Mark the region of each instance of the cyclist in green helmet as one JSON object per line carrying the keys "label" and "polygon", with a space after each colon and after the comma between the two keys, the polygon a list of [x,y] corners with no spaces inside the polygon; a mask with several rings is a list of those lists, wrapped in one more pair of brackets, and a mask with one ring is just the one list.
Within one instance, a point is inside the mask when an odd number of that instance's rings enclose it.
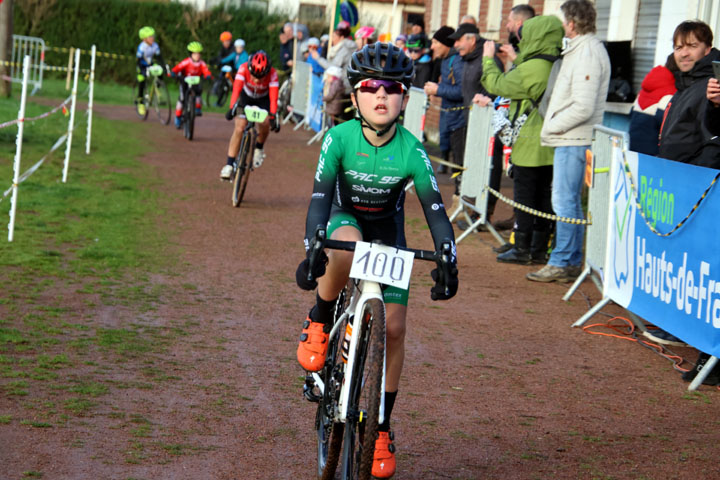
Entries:
{"label": "cyclist in green helmet", "polygon": [[[180,88],[178,101],[176,105],[176,112],[175,125],[178,130],[181,126],[182,105],[189,86],[182,79],[182,77],[195,76],[199,76],[205,79],[211,79],[212,75],[205,62],[201,59],[203,48],[200,42],[194,41],[188,44],[187,48],[190,56],[178,63],[171,71],[171,76],[174,78],[178,77],[180,80]],[[202,116],[201,105],[202,83],[192,86],[196,94],[196,116]]]}
{"label": "cyclist in green helmet", "polygon": [[[137,60],[137,75],[139,86],[138,97],[136,103],[139,115],[144,115],[146,106],[142,100],[144,95],[145,85],[145,80],[147,77],[147,68],[155,63],[164,65],[159,46],[155,41],[155,30],[149,26],[144,26],[139,31],[139,36],[141,41],[137,48],[136,54]],[[154,62],[157,56],[158,61]]]}
{"label": "cyclist in green helmet", "polygon": [[[353,89],[351,98],[356,111],[356,119],[334,127],[325,135],[315,175],[314,187],[306,221],[305,244],[307,249],[317,227],[327,226],[327,236],[336,240],[369,242],[378,240],[387,245],[405,247],[404,210],[405,186],[412,179],[438,252],[447,241],[452,245],[452,256],[446,269],[450,272],[444,287],[436,270],[432,275],[437,284],[431,290],[431,298],[444,301],[455,295],[458,285],[453,229],[448,219],[431,163],[421,143],[404,127],[396,123],[408,100],[408,89],[414,74],[413,62],[396,46],[384,43],[374,43],[353,54],[347,69],[347,77]],[[333,250],[312,268],[307,257],[298,267],[295,281],[305,290],[317,289],[316,303],[304,323],[297,352],[298,361],[307,371],[319,371],[324,365],[336,299],[348,280],[352,258],[352,253]],[[386,356],[385,415],[375,447],[372,475],[377,478],[389,478],[395,473],[395,458],[390,429],[390,418],[396,397],[403,364],[408,291],[386,286],[384,293],[386,308]],[[307,281],[309,273],[320,280]]]}

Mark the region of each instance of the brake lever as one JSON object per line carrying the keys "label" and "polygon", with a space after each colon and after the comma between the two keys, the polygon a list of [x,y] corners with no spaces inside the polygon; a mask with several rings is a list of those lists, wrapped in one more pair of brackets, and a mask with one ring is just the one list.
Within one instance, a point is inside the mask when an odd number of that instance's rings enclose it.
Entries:
{"label": "brake lever", "polygon": [[318,226],[315,235],[314,239],[310,247],[309,264],[307,279],[309,282],[314,280],[312,273],[313,272],[315,263],[320,253],[323,249],[326,238],[326,230],[320,226]]}

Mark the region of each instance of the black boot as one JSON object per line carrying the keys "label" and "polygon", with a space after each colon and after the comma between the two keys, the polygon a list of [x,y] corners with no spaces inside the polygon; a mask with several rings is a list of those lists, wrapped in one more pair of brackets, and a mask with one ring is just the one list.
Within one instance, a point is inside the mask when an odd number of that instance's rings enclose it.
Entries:
{"label": "black boot", "polygon": [[531,253],[531,260],[533,264],[546,264],[548,260],[549,237],[550,235],[548,231],[533,231],[532,236],[530,249]]}
{"label": "black boot", "polygon": [[514,236],[515,243],[513,248],[508,251],[497,256],[497,261],[504,263],[511,263],[527,265],[531,264],[530,244],[531,240],[531,234],[515,231]]}

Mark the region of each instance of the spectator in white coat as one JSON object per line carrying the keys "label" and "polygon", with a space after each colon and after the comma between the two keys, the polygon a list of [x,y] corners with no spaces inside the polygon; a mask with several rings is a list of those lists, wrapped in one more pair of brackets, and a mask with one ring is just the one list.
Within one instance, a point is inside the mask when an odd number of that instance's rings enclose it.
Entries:
{"label": "spectator in white coat", "polygon": [[[563,52],[563,62],[552,93],[541,133],[541,145],[555,147],[553,167],[552,203],[555,215],[579,219],[583,218],[581,203],[581,192],[585,168],[586,151],[591,145],[593,125],[602,123],[610,77],[610,64],[607,52],[601,41],[596,36],[596,9],[590,0],[568,0],[561,5],[565,34],[569,41]],[[582,270],[582,253],[584,233],[584,225],[556,222],[556,244],[546,266],[540,270],[526,275],[529,280],[543,282],[567,282],[577,277]]]}

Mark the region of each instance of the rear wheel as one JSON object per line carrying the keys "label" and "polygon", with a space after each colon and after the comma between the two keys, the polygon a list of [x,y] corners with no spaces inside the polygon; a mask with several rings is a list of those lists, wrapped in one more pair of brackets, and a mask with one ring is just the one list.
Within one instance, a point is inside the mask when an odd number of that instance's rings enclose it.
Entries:
{"label": "rear wheel", "polygon": [[233,187],[232,203],[234,207],[239,207],[242,201],[251,171],[250,167],[251,163],[251,159],[250,157],[252,150],[251,145],[252,143],[251,132],[247,131],[243,133],[240,149],[237,159],[237,164],[234,178]]}
{"label": "rear wheel", "polygon": [[356,359],[353,369],[353,374],[348,405],[348,414],[344,432],[342,459],[342,480],[370,480],[375,444],[378,437],[378,433],[381,386],[383,376],[385,329],[384,305],[377,299],[371,299],[365,305],[360,319],[355,318],[353,328],[361,328]]}
{"label": "rear wheel", "polygon": [[224,78],[220,77],[215,80],[207,91],[206,96],[206,102],[208,106],[219,107],[223,104],[220,103],[220,95],[222,95],[223,86],[224,82]]}
{"label": "rear wheel", "polygon": [[155,87],[152,101],[152,105],[160,121],[164,125],[169,124],[172,115],[170,95],[167,86],[161,79],[157,78],[155,81]]}

